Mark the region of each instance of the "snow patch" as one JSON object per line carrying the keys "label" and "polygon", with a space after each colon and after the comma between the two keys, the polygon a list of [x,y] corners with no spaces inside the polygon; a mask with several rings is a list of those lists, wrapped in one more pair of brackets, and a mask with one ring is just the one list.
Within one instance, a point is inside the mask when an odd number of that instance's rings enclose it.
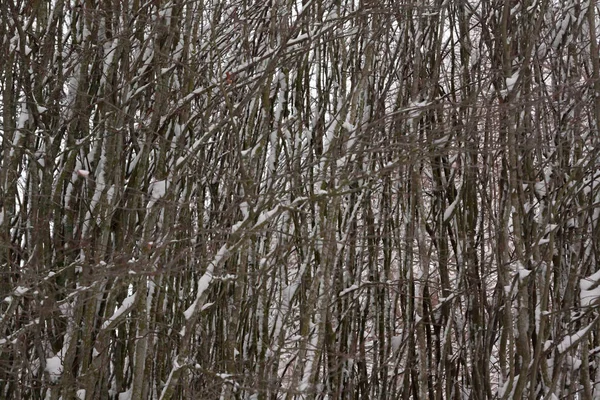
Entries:
{"label": "snow patch", "polygon": [[166,191],[168,186],[166,180],[159,180],[161,181],[156,181],[151,184],[149,189],[150,199],[148,203],[147,208],[151,208],[156,202],[156,201],[165,196]]}
{"label": "snow patch", "polygon": [[118,398],[118,400],[131,400],[132,394],[132,390],[130,387],[130,389],[124,392],[119,393]]}
{"label": "snow patch", "polygon": [[30,289],[25,287],[19,286],[14,290],[14,295],[18,297],[21,296],[22,296],[28,292],[29,290]]}
{"label": "snow patch", "polygon": [[506,78],[506,83],[507,89],[508,91],[512,91],[518,79],[519,75],[519,71],[517,71],[510,77]]}
{"label": "snow patch", "polygon": [[245,220],[249,215],[249,205],[247,202],[241,202],[239,206],[241,212]]}
{"label": "snow patch", "polygon": [[57,354],[56,356],[46,359],[46,364],[45,371],[49,374],[51,382],[55,383],[59,380],[62,374],[63,370],[63,366],[61,358]]}
{"label": "snow patch", "polygon": [[595,273],[587,277],[580,280],[580,303],[582,307],[587,307],[597,302],[600,297],[600,270]]}

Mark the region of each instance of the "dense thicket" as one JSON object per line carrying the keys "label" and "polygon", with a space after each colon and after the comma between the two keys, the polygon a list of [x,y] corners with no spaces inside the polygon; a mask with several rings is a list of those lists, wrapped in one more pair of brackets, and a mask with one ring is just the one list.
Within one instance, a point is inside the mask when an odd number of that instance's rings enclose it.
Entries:
{"label": "dense thicket", "polygon": [[594,1],[506,0],[266,0],[119,0],[0,1],[0,313],[0,397],[15,399],[492,399],[588,399],[600,397],[600,336],[598,332],[600,224],[600,66],[598,44],[598,6]]}

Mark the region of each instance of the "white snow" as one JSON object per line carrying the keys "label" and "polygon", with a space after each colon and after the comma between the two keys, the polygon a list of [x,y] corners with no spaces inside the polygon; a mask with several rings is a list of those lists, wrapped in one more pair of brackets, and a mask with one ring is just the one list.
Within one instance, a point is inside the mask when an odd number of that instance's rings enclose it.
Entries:
{"label": "white snow", "polygon": [[592,305],[596,300],[600,298],[600,270],[595,273],[587,277],[580,280],[580,303],[582,307],[586,307]]}
{"label": "white snow", "polygon": [[565,35],[569,25],[570,19],[570,15],[566,13],[565,17],[557,28],[558,31],[553,41],[551,46],[556,50],[562,42],[563,36]]}
{"label": "white snow", "polygon": [[192,317],[195,312],[199,302],[201,298],[204,293],[208,288],[213,279],[214,268],[221,263],[229,251],[226,245],[223,245],[217,253],[207,268],[206,272],[203,275],[199,280],[197,289],[196,298],[192,304],[184,312],[184,316],[187,321]]}
{"label": "white snow", "polygon": [[425,111],[424,108],[429,106],[433,103],[425,101],[421,101],[423,102],[410,102],[409,106],[405,109],[408,112],[407,123],[412,126],[414,122],[414,119],[416,119],[420,117],[423,111]]}
{"label": "white snow", "polygon": [[29,288],[24,287],[20,286],[18,286],[14,291],[14,295],[18,297],[23,295],[29,291]]}
{"label": "white snow", "polygon": [[156,181],[151,184],[149,189],[150,199],[148,203],[147,208],[151,208],[160,198],[164,197],[167,189],[167,180],[159,180],[161,181]]}
{"label": "white snow", "polygon": [[392,336],[391,341],[391,347],[393,352],[395,352],[399,349],[401,345],[403,340],[402,336],[398,335],[394,336]]}
{"label": "white snow", "polygon": [[591,286],[592,286],[599,281],[600,281],[600,270],[598,270],[598,271],[591,275],[587,277],[580,280],[580,288],[584,290],[589,290]]}
{"label": "white snow", "polygon": [[514,86],[518,79],[519,75],[519,71],[517,71],[510,77],[506,78],[506,84],[508,91],[509,91],[513,90]]}
{"label": "white snow", "polygon": [[247,202],[241,202],[239,206],[241,212],[245,220],[249,215],[249,205]]}
{"label": "white snow", "polygon": [[112,321],[116,320],[118,317],[131,308],[134,302],[136,297],[136,293],[133,293],[133,294],[125,298],[122,303],[120,307],[114,312],[112,316],[105,321],[102,326],[102,329],[105,329],[109,327]]}
{"label": "white snow", "polygon": [[243,224],[244,221],[238,221],[238,222],[234,224],[231,228],[231,233],[235,233]]}
{"label": "white snow", "polygon": [[[498,398],[502,398],[506,395],[505,394],[508,389],[510,383],[511,383],[510,379],[505,382],[499,387],[497,392],[498,396]],[[518,380],[520,375],[515,375],[512,384],[513,384],[511,393],[509,394],[508,398],[512,398],[512,395],[515,388],[515,385]]]}
{"label": "white snow", "polygon": [[443,220],[445,222],[449,221],[457,205],[460,200],[460,197],[461,196],[457,195],[455,200],[449,206],[445,211],[444,213]]}
{"label": "white snow", "polygon": [[335,131],[336,125],[335,121],[331,123],[322,139],[322,142],[323,154],[327,153],[331,144],[331,143],[334,139],[335,135]]}
{"label": "white snow", "polygon": [[531,274],[532,271],[521,267],[521,268],[518,269],[518,272],[519,280],[523,280],[524,279]]}
{"label": "white snow", "polygon": [[450,140],[450,135],[447,135],[443,137],[435,140],[433,142],[434,145],[439,145],[437,146],[443,145],[448,142],[449,138]]}
{"label": "white snow", "polygon": [[279,210],[280,205],[277,205],[274,209],[267,211],[263,212],[260,214],[258,219],[254,226],[254,228],[256,228],[263,224],[265,222],[272,218]]}
{"label": "white snow", "polygon": [[[184,366],[179,363],[178,358],[179,357],[176,357],[173,362],[173,367],[170,373],[166,383],[164,386],[159,399],[163,399],[165,396],[170,385],[170,383],[173,379],[173,374]],[[130,396],[129,399],[123,399],[119,398],[119,400],[130,400]]]}
{"label": "white snow", "polygon": [[548,233],[558,228],[558,225],[554,224],[548,224],[545,229],[545,233]]}
{"label": "white snow", "polygon": [[339,292],[338,297],[341,297],[345,295],[350,292],[354,291],[358,289],[358,287],[355,283],[347,288]]}
{"label": "white snow", "polygon": [[61,358],[57,354],[56,356],[46,359],[46,365],[45,369],[48,373],[52,382],[56,383],[62,374],[63,370],[63,366]]}
{"label": "white snow", "polygon": [[26,122],[30,119],[29,112],[29,111],[24,103],[22,103],[21,107],[22,107],[17,124],[17,129],[22,130],[25,126]]}
{"label": "white snow", "polygon": [[355,130],[357,128],[354,125],[347,121],[346,121],[342,123],[342,127],[347,130],[351,132]]}
{"label": "white snow", "polygon": [[580,330],[574,334],[569,336],[566,336],[557,347],[559,353],[563,353],[568,350],[579,342],[592,328],[596,323],[598,319],[596,319],[587,326]]}
{"label": "white snow", "polygon": [[132,395],[132,390],[130,387],[130,389],[124,392],[119,393],[118,400],[130,400]]}
{"label": "white snow", "polygon": [[536,182],[535,185],[535,190],[537,194],[541,197],[545,196],[547,193],[546,187],[546,183],[543,181],[541,182]]}

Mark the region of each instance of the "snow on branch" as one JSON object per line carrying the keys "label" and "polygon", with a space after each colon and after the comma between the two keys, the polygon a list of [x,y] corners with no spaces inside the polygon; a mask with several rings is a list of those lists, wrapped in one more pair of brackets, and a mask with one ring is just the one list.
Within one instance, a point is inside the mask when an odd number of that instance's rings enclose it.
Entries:
{"label": "snow on branch", "polygon": [[105,321],[102,326],[102,330],[108,330],[113,329],[118,322],[128,313],[132,310],[135,302],[137,292],[129,296],[124,299],[120,307],[114,312],[112,316]]}
{"label": "snow on branch", "polygon": [[565,337],[557,347],[559,353],[563,353],[572,348],[580,342],[594,326],[597,322],[599,318],[598,317],[591,322],[591,323],[574,334]]}

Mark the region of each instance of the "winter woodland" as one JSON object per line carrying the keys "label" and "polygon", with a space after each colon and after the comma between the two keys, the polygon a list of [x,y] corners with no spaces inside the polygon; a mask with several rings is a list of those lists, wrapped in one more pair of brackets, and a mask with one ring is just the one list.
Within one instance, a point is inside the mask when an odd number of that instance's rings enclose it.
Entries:
{"label": "winter woodland", "polygon": [[64,400],[269,399],[600,399],[600,101],[599,4],[586,0],[7,0],[0,3],[0,398]]}

